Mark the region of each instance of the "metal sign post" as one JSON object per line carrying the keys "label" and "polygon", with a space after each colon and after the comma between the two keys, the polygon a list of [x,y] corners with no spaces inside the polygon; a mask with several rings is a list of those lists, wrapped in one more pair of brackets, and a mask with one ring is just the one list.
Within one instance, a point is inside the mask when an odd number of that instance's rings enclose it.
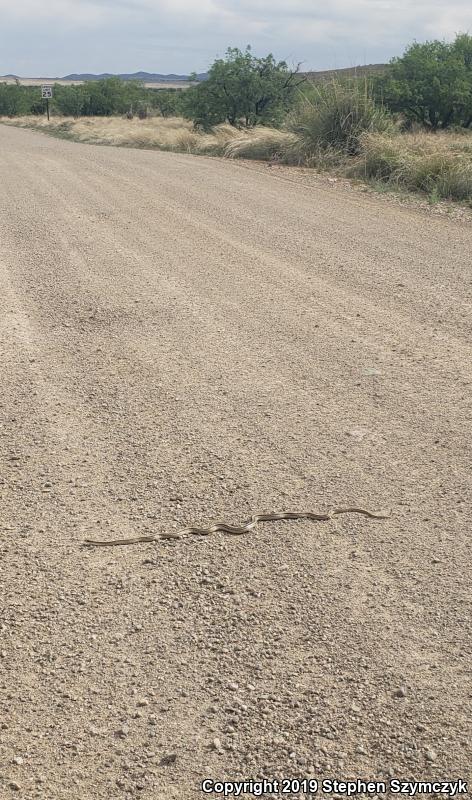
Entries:
{"label": "metal sign post", "polygon": [[41,90],[42,99],[46,99],[46,106],[47,116],[48,122],[50,118],[49,109],[49,101],[53,96],[53,87],[50,85],[42,85]]}

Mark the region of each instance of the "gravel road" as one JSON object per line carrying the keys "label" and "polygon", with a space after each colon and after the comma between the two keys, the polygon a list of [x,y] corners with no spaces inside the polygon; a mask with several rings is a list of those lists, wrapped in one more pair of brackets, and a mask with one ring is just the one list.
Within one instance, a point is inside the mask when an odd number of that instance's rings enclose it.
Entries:
{"label": "gravel road", "polygon": [[[0,127],[0,207],[1,388],[0,797],[54,800],[185,800],[201,796],[201,780],[267,777],[466,779],[471,777],[471,393],[472,227],[313,178],[308,184],[294,171],[181,155],[78,145],[24,130]],[[376,521],[349,514],[328,522],[267,522],[246,536],[197,537],[118,548],[84,549],[82,539],[146,535],[222,519],[236,524],[255,511],[325,510],[346,503],[393,511],[390,520]]]}

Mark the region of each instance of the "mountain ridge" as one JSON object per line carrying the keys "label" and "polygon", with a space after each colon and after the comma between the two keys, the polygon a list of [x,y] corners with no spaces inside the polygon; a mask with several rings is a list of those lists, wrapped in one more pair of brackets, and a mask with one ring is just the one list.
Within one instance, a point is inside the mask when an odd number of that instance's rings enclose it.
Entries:
{"label": "mountain ridge", "polygon": [[[188,82],[190,77],[189,75],[151,73],[143,71],[139,71],[134,73],[103,73],[99,74],[89,73],[73,73],[62,77],[61,80],[99,80],[107,78],[116,77],[122,80],[140,80],[148,82],[175,82],[177,81]],[[206,79],[208,73],[199,73],[196,78],[201,81]]]}

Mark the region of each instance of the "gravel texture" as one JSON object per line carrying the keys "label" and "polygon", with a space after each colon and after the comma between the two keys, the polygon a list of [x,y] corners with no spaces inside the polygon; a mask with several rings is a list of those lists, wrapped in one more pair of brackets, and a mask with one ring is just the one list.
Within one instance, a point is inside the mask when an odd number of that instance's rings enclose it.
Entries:
{"label": "gravel texture", "polygon": [[[449,220],[314,179],[309,184],[265,167],[250,169],[216,159],[78,145],[3,126],[0,130],[0,323],[1,379],[0,798],[57,800],[185,800],[200,796],[200,780],[267,777],[470,778],[471,646],[471,393],[472,227],[467,220]],[[111,549],[82,549],[82,538],[120,538],[222,520],[238,523],[255,511],[320,510],[346,503],[393,510],[387,522],[346,515],[328,522],[266,523],[247,536],[197,538]]]}

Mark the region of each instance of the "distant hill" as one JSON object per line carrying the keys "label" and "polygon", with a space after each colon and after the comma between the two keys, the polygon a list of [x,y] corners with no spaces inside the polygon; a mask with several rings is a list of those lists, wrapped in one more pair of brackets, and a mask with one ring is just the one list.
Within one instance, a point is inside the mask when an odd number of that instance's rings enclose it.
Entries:
{"label": "distant hill", "polygon": [[[189,82],[189,75],[148,73],[148,72],[140,71],[132,74],[125,73],[119,74],[104,73],[100,74],[81,73],[83,74],[71,74],[64,77],[60,80],[88,81],[99,80],[112,77],[117,77],[124,81],[137,80],[149,83],[153,82],[162,83]],[[196,78],[201,81],[207,79],[207,73],[199,73]]]}
{"label": "distant hill", "polygon": [[333,78],[352,77],[356,76],[358,77],[382,74],[387,68],[388,64],[372,64],[368,65],[361,65],[352,67],[320,71],[314,71],[301,73],[310,80],[315,82],[329,80]]}
{"label": "distant hill", "polygon": [[[148,83],[163,83],[188,82],[190,76],[178,74],[163,74],[140,71],[132,74],[127,73],[115,74],[109,73],[95,74],[87,73],[71,74],[63,77],[59,80],[76,81],[90,81],[103,79],[113,77],[117,77],[125,81],[136,80],[142,81]],[[330,79],[333,77],[347,77],[356,75],[358,76],[378,74],[386,70],[387,65],[383,64],[370,64],[338,69],[306,72],[302,73],[308,78],[316,81]],[[203,81],[207,79],[207,73],[200,73],[196,75],[199,81]]]}
{"label": "distant hill", "polygon": [[[31,86],[37,86],[43,83],[51,83],[76,84],[88,81],[95,81],[106,78],[117,77],[126,81],[141,81],[150,88],[164,88],[169,87],[179,89],[185,89],[189,84],[189,75],[152,73],[140,71],[135,73],[123,73],[119,74],[107,73],[98,74],[84,73],[70,74],[61,78],[22,78],[11,74],[0,77],[0,82],[13,83],[18,80],[22,85]],[[318,82],[337,78],[357,76],[359,77],[380,74],[386,70],[387,64],[370,64],[338,69],[304,72],[300,73],[311,81]],[[208,73],[199,73],[196,80],[203,81],[208,77]]]}

